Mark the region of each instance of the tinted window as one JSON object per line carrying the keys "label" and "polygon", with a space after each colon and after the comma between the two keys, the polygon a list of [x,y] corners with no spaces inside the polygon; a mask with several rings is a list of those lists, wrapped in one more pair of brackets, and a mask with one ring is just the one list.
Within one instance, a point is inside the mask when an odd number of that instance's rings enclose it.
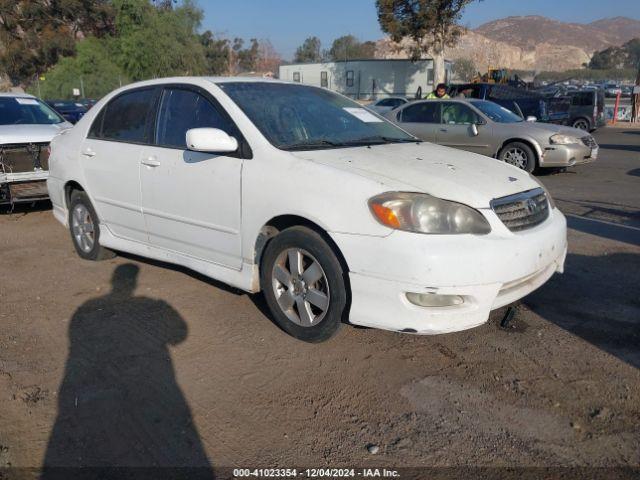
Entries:
{"label": "tinted window", "polygon": [[117,97],[107,105],[102,127],[102,133],[97,137],[102,139],[136,143],[149,143],[151,127],[153,120],[153,110],[157,93],[156,89],[144,89],[125,93]]}
{"label": "tinted window", "polygon": [[479,122],[479,117],[472,109],[465,105],[458,103],[444,103],[442,107],[442,119],[444,124],[461,124],[465,125]]}
{"label": "tinted window", "polygon": [[505,108],[493,102],[477,100],[473,100],[471,103],[478,109],[492,120],[499,123],[518,123],[523,121],[522,118]]}
{"label": "tinted window", "polygon": [[436,102],[426,102],[413,105],[406,108],[402,111],[402,122],[413,123],[440,123],[440,103]]}
{"label": "tinted window", "polygon": [[572,92],[570,94],[572,98],[572,106],[594,106],[594,92]]}
{"label": "tinted window", "polygon": [[234,129],[226,117],[219,112],[209,100],[194,91],[176,88],[164,90],[157,126],[156,143],[160,145],[186,149],[186,133],[189,129],[198,128],[215,128],[223,130],[230,135],[234,135]]}

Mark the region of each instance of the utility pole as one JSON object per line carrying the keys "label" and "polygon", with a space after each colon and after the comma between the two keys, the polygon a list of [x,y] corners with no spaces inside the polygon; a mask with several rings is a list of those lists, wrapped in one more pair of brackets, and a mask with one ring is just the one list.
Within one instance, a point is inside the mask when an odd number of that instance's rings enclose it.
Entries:
{"label": "utility pole", "polygon": [[80,76],[80,82],[81,92],[81,96],[83,99],[86,98],[85,95],[84,85],[83,78],[84,77]]}

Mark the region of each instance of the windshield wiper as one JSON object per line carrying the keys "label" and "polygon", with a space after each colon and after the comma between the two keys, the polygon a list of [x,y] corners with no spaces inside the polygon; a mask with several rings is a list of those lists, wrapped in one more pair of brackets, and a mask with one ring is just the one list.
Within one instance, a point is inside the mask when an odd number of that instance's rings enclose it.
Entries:
{"label": "windshield wiper", "polygon": [[366,137],[359,139],[354,140],[344,143],[350,146],[359,145],[376,145],[392,143],[419,143],[423,141],[418,139],[390,137],[384,136],[372,136],[370,137]]}
{"label": "windshield wiper", "polygon": [[289,151],[299,150],[316,149],[324,148],[329,147],[340,147],[345,145],[343,143],[335,142],[328,140],[324,139],[316,140],[287,145],[279,145],[278,148]]}

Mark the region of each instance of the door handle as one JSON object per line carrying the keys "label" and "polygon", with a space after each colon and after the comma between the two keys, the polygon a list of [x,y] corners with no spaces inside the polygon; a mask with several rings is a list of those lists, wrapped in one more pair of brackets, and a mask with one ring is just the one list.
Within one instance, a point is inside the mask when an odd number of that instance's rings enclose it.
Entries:
{"label": "door handle", "polygon": [[145,157],[141,162],[142,164],[147,166],[150,167],[157,167],[161,165],[161,164],[157,159],[155,156]]}
{"label": "door handle", "polygon": [[447,132],[448,130],[443,128],[439,130],[441,131],[439,132]]}
{"label": "door handle", "polygon": [[83,155],[87,157],[92,157],[96,156],[96,152],[94,151],[90,148],[87,148],[82,151],[82,155]]}

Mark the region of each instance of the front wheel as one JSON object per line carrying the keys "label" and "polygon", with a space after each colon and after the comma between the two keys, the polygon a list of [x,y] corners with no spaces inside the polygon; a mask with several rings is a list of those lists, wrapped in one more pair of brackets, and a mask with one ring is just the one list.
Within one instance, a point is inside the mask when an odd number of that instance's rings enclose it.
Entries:
{"label": "front wheel", "polygon": [[315,343],[324,341],[332,337],[339,329],[347,304],[345,272],[337,256],[320,234],[308,228],[297,226],[282,231],[267,244],[261,263],[261,287],[271,313],[275,321],[283,330],[299,340]]}
{"label": "front wheel", "polygon": [[590,129],[590,125],[588,121],[589,120],[584,119],[580,118],[582,119],[578,119],[573,122],[573,127],[584,131],[589,131]]}
{"label": "front wheel", "polygon": [[528,145],[521,142],[511,142],[502,148],[499,154],[498,158],[503,161],[517,167],[530,173],[533,172],[536,166],[536,158],[534,152]]}
{"label": "front wheel", "polygon": [[72,241],[77,252],[80,257],[87,260],[101,260],[114,257],[115,253],[99,245],[100,230],[98,217],[86,193],[82,191],[74,191],[71,195],[69,210],[69,225]]}

